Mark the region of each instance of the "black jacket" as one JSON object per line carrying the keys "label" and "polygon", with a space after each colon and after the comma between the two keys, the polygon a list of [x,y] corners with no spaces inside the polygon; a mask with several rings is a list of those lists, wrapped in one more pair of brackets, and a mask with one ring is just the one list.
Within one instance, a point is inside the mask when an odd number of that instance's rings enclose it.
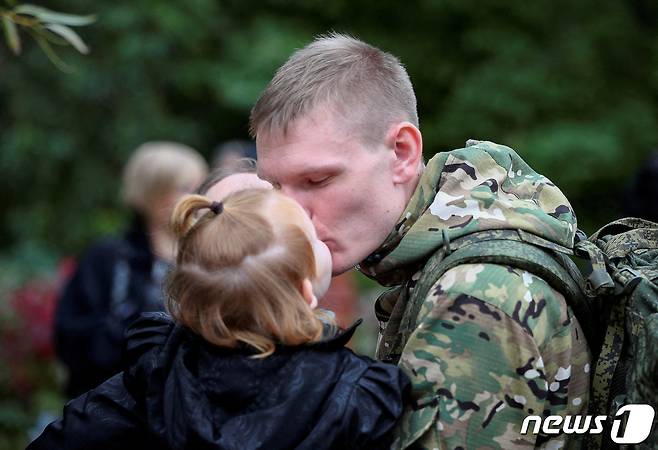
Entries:
{"label": "black jacket", "polygon": [[92,246],[81,259],[76,272],[66,286],[58,302],[55,320],[55,346],[58,357],[69,368],[69,381],[66,395],[73,398],[95,387],[113,375],[121,371],[124,364],[122,352],[124,334],[129,324],[138,318],[143,311],[164,311],[162,283],[169,266],[153,255],[141,219],[136,216],[132,225],[122,237],[104,239]]}
{"label": "black jacket", "polygon": [[229,349],[212,346],[185,328],[173,324],[166,314],[151,313],[143,316],[128,331],[127,352],[133,362],[127,370],[66,405],[63,418],[53,423],[27,449],[124,449],[131,448],[172,449],[272,450],[281,449],[384,449],[390,445],[390,432],[401,413],[409,390],[409,381],[397,367],[357,355],[344,347],[357,325],[334,337],[312,345],[293,347],[279,347],[272,356],[262,359],[250,358],[253,353],[248,347]]}

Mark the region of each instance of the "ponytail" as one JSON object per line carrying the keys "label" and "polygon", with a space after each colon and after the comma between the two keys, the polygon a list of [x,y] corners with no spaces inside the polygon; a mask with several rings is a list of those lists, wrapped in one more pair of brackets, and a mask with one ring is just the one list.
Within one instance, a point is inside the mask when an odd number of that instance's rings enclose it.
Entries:
{"label": "ponytail", "polygon": [[198,219],[196,215],[197,212],[203,209],[212,209],[214,202],[207,197],[202,195],[192,194],[183,197],[176,205],[172,214],[170,226],[176,237],[180,239],[185,236],[194,225]]}

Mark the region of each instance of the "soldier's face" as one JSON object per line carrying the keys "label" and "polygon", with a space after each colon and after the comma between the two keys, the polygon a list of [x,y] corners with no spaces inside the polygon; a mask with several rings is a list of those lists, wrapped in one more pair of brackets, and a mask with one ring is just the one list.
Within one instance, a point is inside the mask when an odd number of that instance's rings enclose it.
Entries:
{"label": "soldier's face", "polygon": [[324,242],[331,252],[334,275],[345,272],[364,259],[383,242],[396,223],[406,204],[408,195],[395,180],[396,154],[384,144],[366,146],[355,132],[349,132],[341,119],[336,119],[332,113],[324,109],[317,109],[310,114],[297,120],[284,136],[279,135],[259,134],[257,139],[258,165],[258,175],[297,201],[306,210],[317,232],[318,238]]}

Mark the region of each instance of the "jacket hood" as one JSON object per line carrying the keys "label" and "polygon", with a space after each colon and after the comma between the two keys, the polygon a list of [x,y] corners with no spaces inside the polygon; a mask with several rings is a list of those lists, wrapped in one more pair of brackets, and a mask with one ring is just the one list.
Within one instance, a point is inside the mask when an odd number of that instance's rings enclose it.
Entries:
{"label": "jacket hood", "polygon": [[[210,345],[184,327],[174,325],[167,314],[146,314],[130,330],[127,336],[127,352],[132,364],[124,376],[124,382],[130,393],[143,408],[144,420],[152,434],[160,437],[166,448],[251,449],[269,448],[266,443],[281,443],[282,448],[290,448],[289,442],[299,442],[308,431],[308,417],[315,413],[336,380],[341,376],[340,365],[311,367],[317,371],[325,371],[316,375],[317,383],[294,383],[296,372],[304,369],[310,360],[291,347],[281,347],[272,355],[266,358],[249,358],[255,352],[246,346],[234,349],[221,348]],[[347,330],[307,347],[317,350],[341,348],[348,342],[360,321]],[[303,428],[290,419],[301,415],[306,421]],[[283,388],[276,380],[285,380]]]}
{"label": "jacket hood", "polygon": [[417,187],[399,222],[381,246],[359,265],[359,271],[385,285],[400,284],[414,274],[434,252],[446,242],[478,231],[511,229],[522,230],[561,246],[572,249],[577,229],[576,216],[565,195],[547,178],[536,172],[511,148],[490,142],[469,141],[465,148],[439,153],[428,162]]}

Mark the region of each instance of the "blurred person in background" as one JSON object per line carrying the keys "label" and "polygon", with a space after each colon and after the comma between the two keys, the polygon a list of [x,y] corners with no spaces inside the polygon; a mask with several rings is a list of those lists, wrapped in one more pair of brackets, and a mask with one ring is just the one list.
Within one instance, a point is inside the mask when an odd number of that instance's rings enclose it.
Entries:
{"label": "blurred person in background", "polygon": [[653,221],[658,223],[658,152],[654,152],[644,163],[633,178],[630,184],[624,192],[622,210],[625,217],[637,217]]}
{"label": "blurred person in background", "polygon": [[123,336],[127,326],[144,311],[164,311],[162,283],[175,255],[175,239],[168,225],[173,206],[181,196],[194,190],[207,174],[207,165],[202,156],[190,147],[175,142],[147,142],[136,149],[124,168],[122,189],[124,203],[133,213],[132,222],[123,235],[100,240],[84,253],[73,276],[63,290],[56,310],[54,338],[57,356],[68,369],[68,382],[65,394],[72,398],[96,386],[122,369],[122,348]]}
{"label": "blurred person in background", "polygon": [[254,142],[249,140],[235,139],[223,142],[216,147],[212,159],[212,168],[226,168],[230,167],[234,164],[240,164],[240,161],[245,158],[252,160],[256,160],[256,146]]}

